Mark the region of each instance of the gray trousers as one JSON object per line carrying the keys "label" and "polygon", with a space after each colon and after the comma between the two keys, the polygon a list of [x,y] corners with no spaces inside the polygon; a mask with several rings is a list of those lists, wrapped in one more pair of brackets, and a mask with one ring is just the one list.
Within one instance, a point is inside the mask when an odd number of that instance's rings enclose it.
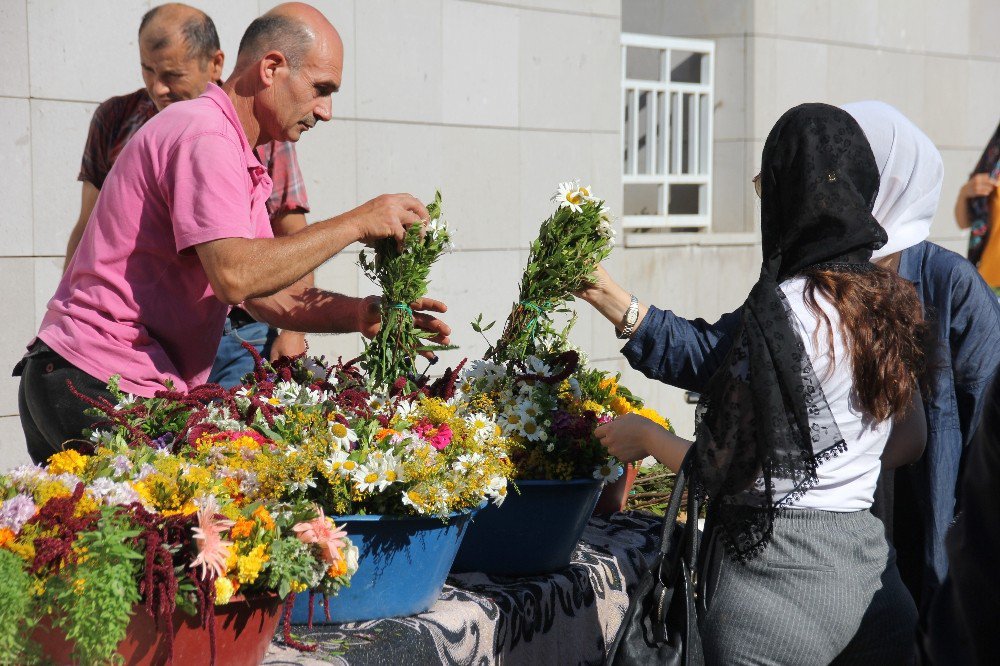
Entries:
{"label": "gray trousers", "polygon": [[700,624],[707,664],[727,665],[821,666],[827,664],[908,664],[913,663],[917,614],[913,600],[902,583],[881,522],[868,511],[845,513],[788,509],[775,520],[774,537],[762,554],[744,565],[730,560],[717,536],[710,539],[706,553],[704,585],[706,611]]}

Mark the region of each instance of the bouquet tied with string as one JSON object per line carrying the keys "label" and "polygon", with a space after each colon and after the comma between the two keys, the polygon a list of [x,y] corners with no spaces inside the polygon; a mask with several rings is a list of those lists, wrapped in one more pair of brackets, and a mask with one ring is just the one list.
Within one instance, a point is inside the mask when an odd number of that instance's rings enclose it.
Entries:
{"label": "bouquet tied with string", "polygon": [[529,260],[521,279],[518,300],[513,306],[499,340],[487,353],[487,359],[501,363],[524,359],[535,353],[541,339],[556,334],[552,326],[552,313],[566,312],[565,304],[573,299],[573,293],[585,287],[593,278],[597,266],[610,255],[614,245],[614,233],[611,213],[603,200],[593,195],[590,187],[581,187],[578,181],[561,183],[552,201],[558,205],[556,211],[541,224],[538,236],[531,246]]}
{"label": "bouquet tied with string", "polygon": [[395,239],[385,239],[376,246],[371,257],[363,252],[359,258],[359,264],[367,277],[381,287],[381,328],[374,338],[368,342],[361,364],[368,377],[370,389],[388,392],[400,377],[411,383],[417,378],[415,362],[418,353],[454,348],[423,341],[427,334],[416,327],[410,304],[426,295],[430,268],[441,255],[452,248],[449,229],[441,214],[441,194],[437,191],[433,202],[428,205],[429,220],[426,225],[413,225],[409,227],[401,247]]}

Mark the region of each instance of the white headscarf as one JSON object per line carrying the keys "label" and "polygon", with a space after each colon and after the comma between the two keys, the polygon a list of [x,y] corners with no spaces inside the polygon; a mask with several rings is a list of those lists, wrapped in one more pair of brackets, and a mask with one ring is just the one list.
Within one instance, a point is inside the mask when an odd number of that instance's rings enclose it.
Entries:
{"label": "white headscarf", "polygon": [[879,101],[862,101],[841,106],[859,123],[872,148],[880,174],[880,186],[872,214],[887,232],[888,240],[885,246],[873,253],[873,260],[904,250],[921,242],[928,237],[932,220],[937,208],[943,181],[943,162],[939,151],[928,137],[896,108]]}

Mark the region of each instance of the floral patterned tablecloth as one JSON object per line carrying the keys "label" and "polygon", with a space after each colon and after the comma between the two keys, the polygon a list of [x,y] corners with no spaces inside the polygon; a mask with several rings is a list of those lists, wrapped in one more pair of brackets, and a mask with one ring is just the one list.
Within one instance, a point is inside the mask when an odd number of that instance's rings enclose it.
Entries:
{"label": "floral patterned tablecloth", "polygon": [[529,665],[602,664],[607,643],[613,639],[628,603],[628,590],[632,590],[658,546],[661,519],[646,513],[626,512],[590,520],[570,567],[558,573],[539,577],[515,579],[473,573],[450,576],[438,602],[427,612],[417,616],[347,624],[296,628],[295,634],[307,642],[319,642],[318,651],[304,654],[281,644],[277,638],[263,663],[275,666],[285,664],[417,665],[430,664],[524,664]]}

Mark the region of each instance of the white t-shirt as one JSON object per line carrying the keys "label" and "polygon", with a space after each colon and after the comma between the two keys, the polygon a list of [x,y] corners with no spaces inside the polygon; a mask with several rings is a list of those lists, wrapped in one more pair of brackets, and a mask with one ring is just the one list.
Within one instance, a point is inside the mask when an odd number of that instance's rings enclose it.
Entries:
{"label": "white t-shirt", "polygon": [[[853,372],[850,356],[839,327],[839,315],[832,303],[817,290],[816,295],[817,304],[829,318],[833,335],[833,358],[829,356],[830,338],[825,322],[813,315],[804,300],[805,278],[795,278],[780,284],[792,310],[792,327],[801,337],[834,419],[846,444],[846,451],[820,464],[817,471],[818,483],[792,504],[791,508],[814,509],[838,512],[863,511],[871,506],[881,466],[880,458],[891,430],[892,419],[877,423],[857,405],[857,397],[853,389]],[[791,482],[774,479],[776,497],[784,497],[791,489]]]}

